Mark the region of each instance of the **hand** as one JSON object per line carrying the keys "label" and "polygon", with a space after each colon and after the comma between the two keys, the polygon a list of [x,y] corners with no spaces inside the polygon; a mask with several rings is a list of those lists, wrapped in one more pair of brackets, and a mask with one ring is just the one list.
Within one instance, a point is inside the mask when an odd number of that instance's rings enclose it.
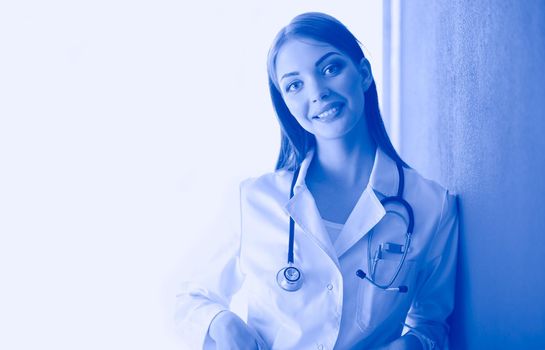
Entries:
{"label": "hand", "polygon": [[216,343],[216,350],[260,350],[267,349],[266,345],[255,331],[249,327],[246,323],[235,314],[228,311],[223,311],[214,318],[209,328],[209,335]]}

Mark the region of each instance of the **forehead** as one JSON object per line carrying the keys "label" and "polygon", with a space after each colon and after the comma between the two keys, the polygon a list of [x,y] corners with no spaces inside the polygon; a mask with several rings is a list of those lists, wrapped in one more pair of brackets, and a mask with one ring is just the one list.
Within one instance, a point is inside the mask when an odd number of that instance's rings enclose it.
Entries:
{"label": "forehead", "polygon": [[316,62],[322,57],[330,52],[334,52],[348,59],[348,57],[338,49],[329,44],[310,39],[299,39],[293,38],[286,41],[280,48],[277,55],[275,65],[277,77],[281,77],[283,74],[301,70],[308,68],[313,68]]}

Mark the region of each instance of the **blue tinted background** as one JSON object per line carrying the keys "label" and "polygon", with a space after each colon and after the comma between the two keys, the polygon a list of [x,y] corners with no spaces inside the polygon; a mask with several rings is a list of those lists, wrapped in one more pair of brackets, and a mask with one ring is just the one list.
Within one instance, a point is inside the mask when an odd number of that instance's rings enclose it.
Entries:
{"label": "blue tinted background", "polygon": [[266,88],[265,56],[272,37],[293,15],[310,10],[324,11],[340,18],[363,42],[372,63],[387,124],[402,155],[414,167],[459,193],[461,226],[459,274],[451,343],[453,349],[545,349],[545,222],[544,189],[545,109],[545,3],[541,1],[383,1],[354,1],[332,3],[324,1],[204,1],[187,5],[178,1],[79,1],[8,1],[0,3],[0,330],[0,349],[181,348],[171,324],[176,281],[198,269],[237,213],[232,203],[240,179],[272,170],[278,146],[278,130]]}
{"label": "blue tinted background", "polygon": [[459,269],[456,303],[451,340],[453,349],[545,349],[545,206],[544,202],[545,140],[545,1],[420,1],[402,2],[401,11],[401,144],[402,154],[408,162],[428,176],[437,179],[459,194],[461,215]]}
{"label": "blue tinted background", "polygon": [[240,179],[273,170],[279,145],[279,131],[268,94],[266,71],[266,53],[276,32],[298,13],[316,9],[341,17],[364,42],[380,80],[382,59],[381,3],[351,1],[341,5],[325,1],[188,1],[22,1],[0,1],[0,349],[181,349],[173,328],[174,303],[177,283],[207,261],[208,248],[219,244],[232,219]]}

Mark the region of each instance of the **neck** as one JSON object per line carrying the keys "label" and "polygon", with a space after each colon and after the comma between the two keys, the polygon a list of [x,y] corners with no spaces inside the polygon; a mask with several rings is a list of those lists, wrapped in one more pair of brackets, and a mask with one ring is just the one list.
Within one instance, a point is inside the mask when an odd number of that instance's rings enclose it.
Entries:
{"label": "neck", "polygon": [[337,139],[316,139],[316,152],[313,160],[309,168],[312,181],[319,183],[326,183],[333,184],[342,188],[354,188],[354,186],[363,188],[367,185],[373,165],[377,146],[368,133],[366,129],[364,131],[360,130],[355,130],[360,134],[353,137],[345,137]]}

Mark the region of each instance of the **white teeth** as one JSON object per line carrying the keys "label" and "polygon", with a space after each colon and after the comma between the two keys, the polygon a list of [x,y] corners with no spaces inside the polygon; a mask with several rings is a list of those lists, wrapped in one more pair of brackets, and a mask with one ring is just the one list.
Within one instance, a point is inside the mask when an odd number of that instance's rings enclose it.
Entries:
{"label": "white teeth", "polygon": [[334,107],[330,109],[323,112],[318,115],[317,114],[317,118],[326,118],[334,114],[338,111],[338,108],[336,107]]}

